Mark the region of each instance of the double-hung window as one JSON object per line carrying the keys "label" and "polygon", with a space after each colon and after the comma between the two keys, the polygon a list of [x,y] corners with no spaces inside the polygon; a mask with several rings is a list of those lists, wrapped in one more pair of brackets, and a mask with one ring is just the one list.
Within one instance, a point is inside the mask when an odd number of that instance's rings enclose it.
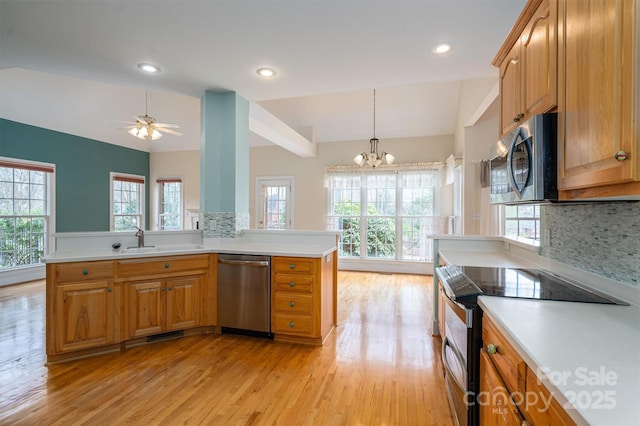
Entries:
{"label": "double-hung window", "polygon": [[46,251],[50,209],[49,202],[50,177],[54,171],[54,167],[46,164],[0,158],[0,269],[12,268],[29,265],[39,264]]}
{"label": "double-hung window", "polygon": [[441,219],[438,215],[438,200],[441,166],[429,164],[421,165],[403,165],[372,169],[357,169],[338,167],[328,168],[326,172],[326,181],[329,191],[328,228],[342,231],[339,243],[339,256],[346,258],[375,259],[383,259],[407,261],[430,261],[432,257],[432,240],[426,237],[430,234],[443,232]]}
{"label": "double-hung window", "polygon": [[182,229],[182,199],[183,187],[181,178],[158,178],[156,181],[158,185],[159,199],[159,213],[158,224],[160,230],[177,230]]}
{"label": "double-hung window", "polygon": [[111,227],[112,231],[133,231],[137,228],[144,229],[145,207],[145,176],[116,173],[111,172]]}

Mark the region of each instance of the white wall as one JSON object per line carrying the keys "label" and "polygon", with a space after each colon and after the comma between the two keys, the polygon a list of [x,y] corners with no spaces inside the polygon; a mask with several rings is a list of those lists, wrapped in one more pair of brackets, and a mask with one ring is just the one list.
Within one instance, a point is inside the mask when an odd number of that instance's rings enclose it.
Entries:
{"label": "white wall", "polygon": [[[199,210],[200,202],[200,151],[151,152],[150,156],[150,199],[148,205],[150,213],[150,230],[157,230],[158,222],[158,201],[159,195],[156,180],[159,177],[181,177],[183,181],[184,199],[184,209]],[[190,224],[185,223],[185,228],[190,229]]]}
{"label": "white wall", "polygon": [[[294,176],[294,229],[324,230],[327,207],[327,191],[324,185],[324,169],[328,166],[353,164],[353,158],[359,153],[370,149],[369,140],[317,144],[317,157],[304,159],[296,156],[281,148],[273,146],[255,147],[250,149],[250,194],[255,194],[256,177],[281,176]],[[379,151],[388,151],[396,157],[396,163],[408,163],[438,161],[444,162],[453,150],[453,135],[395,139],[380,139]],[[251,227],[255,228],[255,197],[251,196],[250,203]]]}
{"label": "white wall", "polygon": [[[456,128],[454,134],[454,155],[459,156],[463,155],[465,138],[465,127],[469,125],[470,119],[474,116],[485,99],[494,88],[497,82],[497,77],[483,78],[463,81],[461,90],[456,123]],[[498,129],[498,125],[496,125],[496,133]]]}

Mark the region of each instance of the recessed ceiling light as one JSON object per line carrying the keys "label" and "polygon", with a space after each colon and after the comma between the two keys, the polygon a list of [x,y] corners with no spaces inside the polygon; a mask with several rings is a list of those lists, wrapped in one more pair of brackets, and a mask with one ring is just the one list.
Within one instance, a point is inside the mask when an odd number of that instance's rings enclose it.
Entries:
{"label": "recessed ceiling light", "polygon": [[273,77],[276,75],[276,71],[274,69],[266,67],[264,67],[257,69],[256,72],[259,75],[263,77],[267,77],[268,78]]}
{"label": "recessed ceiling light", "polygon": [[451,44],[447,43],[442,43],[435,45],[431,50],[432,53],[437,54],[443,54],[450,51],[451,49]]}
{"label": "recessed ceiling light", "polygon": [[160,72],[160,68],[158,66],[148,63],[140,63],[136,66],[141,70],[148,73],[158,73]]}

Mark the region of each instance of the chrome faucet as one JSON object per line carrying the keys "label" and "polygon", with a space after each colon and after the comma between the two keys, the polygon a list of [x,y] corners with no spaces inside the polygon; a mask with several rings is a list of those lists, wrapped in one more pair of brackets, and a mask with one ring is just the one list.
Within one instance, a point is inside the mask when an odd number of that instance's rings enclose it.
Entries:
{"label": "chrome faucet", "polygon": [[135,234],[135,235],[138,239],[138,247],[144,247],[144,230],[140,229],[141,228],[136,227],[137,231]]}

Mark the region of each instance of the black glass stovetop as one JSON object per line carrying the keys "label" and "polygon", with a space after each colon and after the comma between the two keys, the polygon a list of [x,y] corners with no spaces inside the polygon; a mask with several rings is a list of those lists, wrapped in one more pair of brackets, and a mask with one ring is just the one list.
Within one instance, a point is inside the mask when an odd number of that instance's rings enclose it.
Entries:
{"label": "black glass stovetop", "polygon": [[463,266],[450,265],[445,267],[438,268],[438,275],[448,296],[454,300],[475,302],[478,295],[547,300],[609,304],[620,304],[622,303],[598,294],[543,270],[532,269]]}

